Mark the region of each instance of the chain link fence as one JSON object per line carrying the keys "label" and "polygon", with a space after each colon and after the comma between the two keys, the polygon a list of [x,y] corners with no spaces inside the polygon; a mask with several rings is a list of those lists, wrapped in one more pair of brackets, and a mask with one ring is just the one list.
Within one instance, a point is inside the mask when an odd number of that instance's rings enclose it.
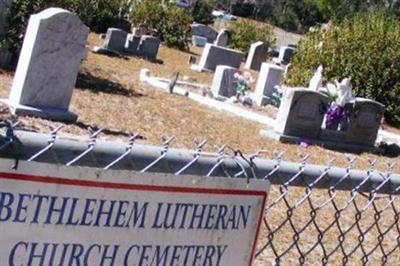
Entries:
{"label": "chain link fence", "polygon": [[48,134],[35,133],[18,130],[18,125],[3,121],[0,133],[0,157],[13,158],[17,168],[19,160],[64,164],[68,166],[85,166],[106,169],[126,169],[141,172],[154,172],[235,178],[244,178],[248,183],[256,178],[269,180],[272,185],[267,203],[263,225],[259,238],[256,256],[255,265],[281,265],[306,264],[329,265],[378,264],[397,265],[400,260],[400,238],[399,207],[400,176],[393,172],[394,164],[388,165],[386,173],[375,171],[375,161],[370,162],[368,169],[361,170],[353,169],[355,159],[348,156],[348,166],[344,168],[334,167],[331,162],[324,166],[307,164],[307,155],[303,156],[300,162],[289,162],[282,160],[282,154],[276,154],[275,158],[269,159],[260,158],[261,152],[250,155],[246,155],[223,146],[213,153],[203,151],[206,141],[197,142],[194,151],[170,148],[173,138],[165,138],[160,146],[138,144],[139,134],[131,134],[125,143],[116,141],[104,141],[98,138],[103,130],[93,130],[88,138],[63,136],[59,134],[62,127],[58,127]]}

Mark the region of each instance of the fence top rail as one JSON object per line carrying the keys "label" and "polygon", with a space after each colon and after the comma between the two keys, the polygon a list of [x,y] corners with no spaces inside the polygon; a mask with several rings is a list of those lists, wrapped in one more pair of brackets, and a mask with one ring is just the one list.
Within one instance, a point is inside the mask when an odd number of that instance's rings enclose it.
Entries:
{"label": "fence top rail", "polygon": [[105,141],[97,138],[101,130],[94,131],[89,138],[75,137],[65,137],[57,135],[61,127],[54,129],[50,134],[46,134],[15,130],[8,126],[8,129],[0,131],[0,157],[41,162],[50,162],[68,165],[86,166],[107,169],[122,169],[146,172],[160,172],[177,174],[187,174],[207,176],[220,176],[254,178],[264,178],[269,179],[271,183],[286,186],[303,186],[311,188],[325,188],[333,190],[352,190],[360,192],[371,192],[390,194],[399,194],[400,176],[392,172],[390,168],[386,173],[376,171],[372,161],[369,168],[365,170],[353,169],[351,159],[347,168],[341,168],[330,165],[315,165],[306,163],[307,155],[299,162],[292,162],[284,161],[279,154],[273,160],[260,158],[257,153],[250,155],[243,155],[240,151],[230,152],[222,147],[214,153],[202,152],[206,141],[199,142],[195,150],[176,149],[168,147],[173,138],[166,139],[162,145],[158,146],[135,143],[139,135],[137,134],[131,136],[126,143],[119,141]]}

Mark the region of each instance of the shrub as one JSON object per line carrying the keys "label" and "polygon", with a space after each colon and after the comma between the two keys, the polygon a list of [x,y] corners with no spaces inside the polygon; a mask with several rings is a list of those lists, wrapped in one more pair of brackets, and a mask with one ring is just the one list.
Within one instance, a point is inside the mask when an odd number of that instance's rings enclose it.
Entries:
{"label": "shrub", "polygon": [[212,12],[213,8],[212,7],[208,2],[204,1],[197,1],[194,6],[192,10],[192,15],[193,19],[195,22],[208,25],[208,24],[212,24],[214,21],[214,17],[212,16]]}
{"label": "shrub", "polygon": [[231,6],[232,14],[236,16],[243,17],[253,17],[256,10],[256,7],[254,3],[246,2],[237,2]]}
{"label": "shrub", "polygon": [[286,82],[293,86],[307,86],[308,82],[319,64],[324,65],[324,81],[352,77],[353,89],[357,96],[369,98],[380,102],[386,105],[386,119],[393,124],[400,125],[400,69],[400,26],[397,20],[393,17],[383,13],[371,14],[359,15],[353,18],[346,19],[336,26],[332,26],[329,30],[318,30],[314,32],[309,32],[300,43],[292,61],[292,67]]}
{"label": "shrub", "polygon": [[174,47],[182,50],[187,48],[187,39],[190,32],[190,28],[189,26],[192,20],[191,16],[181,8],[172,5],[168,6],[164,9],[164,14],[163,21],[160,26],[157,30],[161,35],[161,40],[165,42],[167,46]]}
{"label": "shrub", "polygon": [[246,53],[249,49],[251,44],[257,41],[261,41],[265,43],[268,48],[274,45],[275,41],[271,26],[267,24],[254,22],[249,20],[244,19],[240,19],[230,24],[229,29],[231,35],[230,40],[229,47],[240,50]]}
{"label": "shrub", "polygon": [[132,24],[137,26],[141,24],[145,24],[147,26],[151,28],[158,29],[163,21],[164,13],[164,9],[158,0],[141,0],[138,4],[134,5],[133,9],[130,15],[130,19]]}
{"label": "shrub", "polygon": [[161,5],[160,1],[154,0],[143,0],[134,6],[130,17],[133,25],[139,25],[143,24],[156,30],[161,40],[165,42],[167,46],[174,47],[181,49],[185,49],[187,46],[187,39],[189,32],[189,25],[192,20],[191,16],[184,10],[172,4]]}
{"label": "shrub", "polygon": [[7,15],[7,27],[4,40],[0,43],[0,47],[4,47],[14,53],[21,47],[23,38],[30,16],[43,10],[50,7],[60,7],[75,13],[81,18],[83,22],[93,30],[97,32],[103,32],[109,27],[119,27],[130,31],[130,25],[124,18],[127,14],[128,5],[126,0],[13,0]]}

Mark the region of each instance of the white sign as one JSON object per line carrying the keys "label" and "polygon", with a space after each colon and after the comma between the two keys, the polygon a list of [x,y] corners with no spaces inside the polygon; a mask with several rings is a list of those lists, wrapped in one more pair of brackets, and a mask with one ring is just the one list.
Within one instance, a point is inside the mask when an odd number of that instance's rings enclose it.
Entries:
{"label": "white sign", "polygon": [[13,161],[1,159],[0,164],[0,265],[102,265],[106,266],[117,265],[133,266],[138,265],[251,265],[254,254],[267,196],[268,181],[252,180],[248,185],[244,179],[212,178],[155,174],[140,174],[130,171],[105,171],[87,168],[58,166],[49,164],[20,162],[17,170],[10,169]]}

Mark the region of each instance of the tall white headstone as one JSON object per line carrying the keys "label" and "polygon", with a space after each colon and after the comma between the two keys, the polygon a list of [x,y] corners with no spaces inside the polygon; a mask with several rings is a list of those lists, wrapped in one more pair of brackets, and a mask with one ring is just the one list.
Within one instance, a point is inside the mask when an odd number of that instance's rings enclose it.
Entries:
{"label": "tall white headstone", "polygon": [[258,78],[254,95],[254,99],[257,104],[261,106],[268,103],[268,98],[271,97],[274,90],[274,86],[279,85],[283,76],[284,70],[283,68],[276,65],[267,63],[263,63],[261,67],[260,73]]}
{"label": "tall white headstone", "polygon": [[77,15],[65,10],[58,8],[50,8],[31,16],[29,22],[21,53],[8,102],[14,113],[24,115],[32,115],[56,120],[71,121],[75,121],[78,116],[68,111],[69,106],[81,61],[85,54],[85,46],[87,37],[90,29],[84,25]]}
{"label": "tall white headstone", "polygon": [[246,70],[247,69],[252,69],[258,71],[260,70],[261,66],[262,63],[266,61],[267,57],[267,48],[264,42],[258,41],[260,42],[256,42],[251,45],[245,65]]}

